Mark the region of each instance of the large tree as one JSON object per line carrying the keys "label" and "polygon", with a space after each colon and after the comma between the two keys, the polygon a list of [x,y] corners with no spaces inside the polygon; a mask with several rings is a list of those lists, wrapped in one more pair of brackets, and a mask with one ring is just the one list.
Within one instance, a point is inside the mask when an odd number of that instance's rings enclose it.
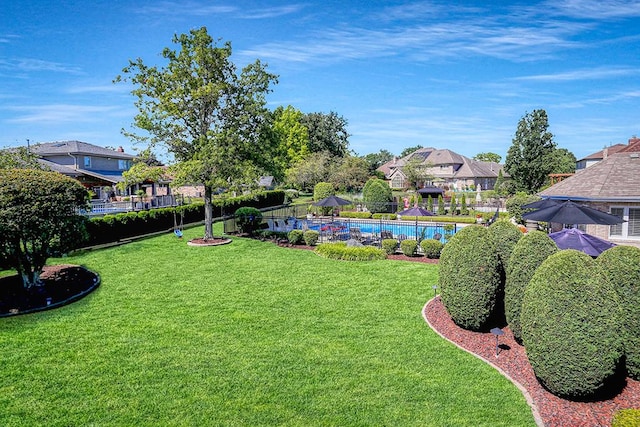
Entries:
{"label": "large tree", "polygon": [[567,173],[574,173],[576,169],[576,158],[574,154],[568,150],[564,148],[556,148],[552,156],[552,166],[551,173],[556,173],[560,174]]}
{"label": "large tree", "polygon": [[85,188],[77,181],[56,172],[31,169],[0,169],[0,267],[15,269],[21,277],[25,288],[40,284],[40,275],[48,257],[58,255],[76,247],[85,235],[85,218],[75,213],[78,208],[87,208],[88,194]]}
{"label": "large tree", "polygon": [[335,188],[345,192],[352,192],[361,189],[370,177],[367,163],[362,158],[348,155],[343,158],[335,168],[330,177],[330,181],[334,186]]}
{"label": "large tree", "polygon": [[165,48],[161,55],[168,63],[163,67],[149,66],[140,58],[130,62],[116,81],[130,81],[134,87],[132,93],[137,99],[135,104],[139,111],[134,120],[133,126],[145,132],[141,135],[133,132],[126,133],[134,139],[166,146],[177,162],[174,169],[174,184],[204,184],[205,218],[205,239],[213,238],[213,214],[212,195],[215,188],[234,189],[255,181],[264,168],[270,148],[261,143],[260,137],[267,113],[265,96],[277,80],[276,76],[267,72],[265,66],[258,60],[245,66],[239,74],[231,58],[232,50],[229,41],[220,46],[203,27],[172,38],[179,50]]}
{"label": "large tree", "polygon": [[274,149],[273,158],[271,162],[273,167],[271,171],[279,182],[285,177],[285,171],[294,164],[303,160],[310,154],[309,143],[309,133],[307,127],[301,123],[304,116],[302,112],[289,105],[286,108],[281,106],[277,107],[271,114],[270,126],[264,129],[269,134],[264,136],[272,139],[271,145]]}
{"label": "large tree", "polygon": [[377,153],[371,153],[363,156],[362,158],[366,161],[371,175],[374,175],[377,169],[384,164],[390,161],[394,158],[393,154],[387,150],[382,149]]}
{"label": "large tree", "polygon": [[26,147],[16,147],[14,148],[8,148],[0,150],[0,169],[22,168],[21,169],[27,168],[45,170],[47,169],[42,163],[38,162],[38,157]]}
{"label": "large tree", "polygon": [[327,114],[317,112],[305,114],[301,122],[307,127],[309,138],[309,150],[312,152],[319,152],[326,151],[337,157],[342,157],[346,156],[349,150],[349,135],[347,131],[347,120],[333,111]]}
{"label": "large tree", "polygon": [[318,182],[328,182],[336,166],[338,160],[328,152],[318,152],[311,154],[306,158],[297,162],[286,171],[286,182],[293,187],[303,190],[311,190]]}
{"label": "large tree", "polygon": [[546,111],[541,109],[526,114],[519,122],[516,133],[506,157],[505,168],[516,185],[517,189],[532,194],[538,191],[545,184],[548,174],[552,172],[553,168],[552,158],[556,148],[556,144],[553,139],[553,134],[548,131],[548,120]]}

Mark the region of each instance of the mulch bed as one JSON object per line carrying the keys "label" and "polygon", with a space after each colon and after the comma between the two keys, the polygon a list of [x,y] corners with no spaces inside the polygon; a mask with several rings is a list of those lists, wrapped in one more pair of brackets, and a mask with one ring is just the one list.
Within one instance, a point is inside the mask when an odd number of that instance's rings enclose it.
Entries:
{"label": "mulch bed", "polygon": [[58,307],[80,299],[99,286],[99,278],[97,274],[81,266],[65,264],[51,266],[45,266],[40,277],[43,285],[25,289],[19,276],[15,275],[5,277],[0,279],[0,316],[4,316],[28,313],[36,311]]}
{"label": "mulch bed", "polygon": [[534,416],[539,415],[539,424],[548,427],[609,426],[615,412],[622,409],[640,408],[640,382],[627,378],[625,387],[618,395],[606,400],[587,402],[578,402],[562,399],[545,390],[537,380],[526,355],[524,347],[517,343],[508,327],[503,328],[504,334],[499,337],[500,349],[496,358],[496,337],[489,332],[484,333],[468,331],[455,325],[438,296],[425,305],[423,316],[435,331],[453,343],[490,363],[519,386],[533,409]]}

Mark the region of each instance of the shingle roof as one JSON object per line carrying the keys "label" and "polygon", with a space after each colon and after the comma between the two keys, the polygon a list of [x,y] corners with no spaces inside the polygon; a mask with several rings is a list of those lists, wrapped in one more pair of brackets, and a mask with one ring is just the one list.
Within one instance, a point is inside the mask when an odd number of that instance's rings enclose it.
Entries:
{"label": "shingle roof", "polygon": [[134,159],[135,156],[119,151],[105,148],[84,142],[78,141],[60,141],[56,142],[43,143],[35,145],[31,148],[31,151],[41,156],[48,156],[62,154],[69,154],[92,155],[104,157],[109,157],[119,159]]}
{"label": "shingle roof", "polygon": [[605,149],[599,151],[591,154],[579,160],[597,160],[605,158],[604,151],[607,150],[607,156],[614,154],[618,152],[628,146],[625,144],[616,144],[605,148]]}
{"label": "shingle roof", "polygon": [[624,149],[610,156],[594,165],[579,171],[574,175],[542,191],[539,195],[545,197],[562,198],[576,200],[607,201],[640,201],[640,187],[639,183],[640,173],[640,139],[634,148],[631,144],[628,148],[638,150],[626,153]]}

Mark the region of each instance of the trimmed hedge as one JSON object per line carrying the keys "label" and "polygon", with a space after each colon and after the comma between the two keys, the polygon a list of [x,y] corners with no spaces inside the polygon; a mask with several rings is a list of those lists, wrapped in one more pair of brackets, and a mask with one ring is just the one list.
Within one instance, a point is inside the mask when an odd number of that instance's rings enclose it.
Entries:
{"label": "trimmed hedge", "polygon": [[506,272],[505,286],[504,290],[505,294],[505,311],[506,319],[513,334],[517,342],[522,342],[522,332],[520,320],[522,301],[526,287],[533,276],[537,268],[551,255],[557,252],[558,248],[554,241],[545,233],[541,231],[530,231],[522,237],[514,247],[513,247]]}
{"label": "trimmed hedge", "polygon": [[440,258],[441,252],[444,246],[444,245],[441,241],[434,239],[425,239],[420,242],[420,246],[422,250],[424,255],[428,258],[432,259],[436,259]]}
{"label": "trimmed hedge", "polygon": [[372,219],[377,219],[396,220],[397,218],[397,214],[383,213],[375,213],[371,215]]}
{"label": "trimmed hedge", "polygon": [[590,256],[575,250],[562,250],[548,257],[539,267],[525,290],[521,313],[522,335],[528,358],[538,379],[551,393],[566,398],[584,398],[593,397],[614,381],[619,369],[623,353],[622,338],[620,334],[620,314],[619,299],[614,288],[606,279]]}
{"label": "trimmed hedge", "polygon": [[[142,211],[134,211],[130,212],[91,218],[87,223],[89,238],[85,245],[91,246],[115,242],[120,240],[157,232],[171,230],[174,226],[174,219],[179,224],[181,219],[179,215],[182,211],[184,224],[200,222],[204,220],[204,202],[197,202],[191,204],[174,207],[161,208]],[[216,196],[213,201],[215,216],[220,212],[223,216],[231,215],[239,208],[245,206],[259,208],[282,205],[284,201],[284,191],[276,190],[256,193],[233,198]]]}
{"label": "trimmed hedge", "polygon": [[418,242],[415,240],[409,239],[405,239],[407,240],[402,240],[400,243],[400,247],[402,251],[403,254],[407,256],[412,257],[416,255],[416,250],[418,246]]}
{"label": "trimmed hedge", "polygon": [[304,240],[306,245],[310,246],[314,246],[317,244],[319,237],[319,232],[314,230],[308,230],[304,232],[303,237]]}
{"label": "trimmed hedge", "polygon": [[369,246],[353,247],[347,246],[346,242],[338,242],[336,243],[326,243],[318,245],[315,250],[317,254],[326,258],[351,261],[366,261],[386,259],[387,255],[384,250]]}
{"label": "trimmed hedge", "polygon": [[442,301],[455,323],[466,329],[473,330],[482,330],[487,324],[493,315],[496,307],[497,294],[500,286],[500,279],[496,249],[491,233],[486,227],[475,225],[470,225],[457,232],[442,249],[439,265],[439,285]]}
{"label": "trimmed hedge", "polygon": [[388,184],[383,180],[376,178],[370,178],[365,184],[362,191],[363,198],[363,202],[367,208],[367,210],[373,213],[388,212],[390,203],[392,202],[392,191]]}
{"label": "trimmed hedge", "polygon": [[398,247],[398,241],[395,239],[383,239],[381,243],[381,246],[385,253],[390,255],[395,253]]}
{"label": "trimmed hedge", "polygon": [[359,212],[341,211],[340,213],[340,217],[347,218],[366,219],[370,219],[373,215],[369,212]]}
{"label": "trimmed hedge", "polygon": [[628,374],[632,378],[640,381],[640,248],[628,246],[617,246],[604,251],[597,259],[597,263],[613,286],[619,296],[622,309],[621,320],[621,330]]}

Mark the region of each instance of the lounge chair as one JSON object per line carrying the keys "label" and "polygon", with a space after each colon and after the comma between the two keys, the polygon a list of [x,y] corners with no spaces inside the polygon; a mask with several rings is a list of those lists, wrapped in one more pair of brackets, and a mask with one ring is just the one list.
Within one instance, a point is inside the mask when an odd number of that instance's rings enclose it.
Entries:
{"label": "lounge chair", "polygon": [[442,237],[442,234],[437,232],[433,235],[433,239],[440,241]]}
{"label": "lounge chair", "polygon": [[391,231],[385,230],[381,230],[381,239],[394,239],[393,234]]}
{"label": "lounge chair", "polygon": [[361,231],[360,228],[356,227],[352,227],[349,231],[349,235],[350,239],[353,239],[359,242],[363,243],[368,240],[363,236]]}

